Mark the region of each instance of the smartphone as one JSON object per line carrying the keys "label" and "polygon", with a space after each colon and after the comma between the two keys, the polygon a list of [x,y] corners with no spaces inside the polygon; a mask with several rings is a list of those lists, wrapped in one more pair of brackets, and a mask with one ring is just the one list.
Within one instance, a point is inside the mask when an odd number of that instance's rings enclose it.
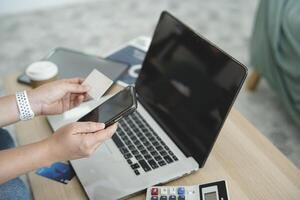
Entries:
{"label": "smartphone", "polygon": [[122,118],[130,114],[136,110],[137,108],[137,104],[135,88],[132,86],[128,86],[110,98],[100,105],[84,116],[77,121],[83,122],[86,121],[100,122],[105,124],[105,128],[117,122]]}

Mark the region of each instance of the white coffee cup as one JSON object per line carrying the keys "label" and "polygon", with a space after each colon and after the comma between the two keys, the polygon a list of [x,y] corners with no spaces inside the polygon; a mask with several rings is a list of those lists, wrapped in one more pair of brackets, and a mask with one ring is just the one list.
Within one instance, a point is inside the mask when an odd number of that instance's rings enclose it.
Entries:
{"label": "white coffee cup", "polygon": [[51,81],[56,80],[58,72],[58,68],[56,64],[49,61],[40,61],[32,63],[28,66],[25,73],[30,79],[32,84],[31,84],[34,88],[39,86],[45,83],[47,83]]}

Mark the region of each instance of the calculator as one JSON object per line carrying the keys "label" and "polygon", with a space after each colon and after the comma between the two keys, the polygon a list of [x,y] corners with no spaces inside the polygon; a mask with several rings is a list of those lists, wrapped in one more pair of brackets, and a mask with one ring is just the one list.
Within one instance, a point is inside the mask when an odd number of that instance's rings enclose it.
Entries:
{"label": "calculator", "polygon": [[154,186],[147,189],[147,191],[146,200],[229,200],[226,183],[225,180],[221,180],[223,181],[219,181],[200,185],[186,186]]}

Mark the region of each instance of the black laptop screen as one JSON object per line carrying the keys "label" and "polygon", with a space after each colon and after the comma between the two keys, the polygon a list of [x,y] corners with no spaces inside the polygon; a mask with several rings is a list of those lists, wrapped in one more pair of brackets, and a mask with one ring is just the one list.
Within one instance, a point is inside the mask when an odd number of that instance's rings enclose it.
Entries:
{"label": "black laptop screen", "polygon": [[136,86],[140,101],[187,156],[193,156],[198,162],[201,167],[203,165],[214,143],[233,102],[246,76],[246,68],[234,60],[229,56],[196,34],[191,30],[166,12],[165,11],[162,15],[154,33],[153,39],[143,64]]}

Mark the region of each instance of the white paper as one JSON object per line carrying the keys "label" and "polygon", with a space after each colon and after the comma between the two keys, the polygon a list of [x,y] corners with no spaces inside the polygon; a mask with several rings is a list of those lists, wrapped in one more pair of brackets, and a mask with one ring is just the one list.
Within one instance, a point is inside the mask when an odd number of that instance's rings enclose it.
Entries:
{"label": "white paper", "polygon": [[82,84],[82,85],[86,85],[90,86],[90,90],[88,91],[88,95],[92,97],[92,98],[96,100],[100,99],[103,95],[113,83],[113,81],[106,76],[97,70],[95,68],[87,77]]}

